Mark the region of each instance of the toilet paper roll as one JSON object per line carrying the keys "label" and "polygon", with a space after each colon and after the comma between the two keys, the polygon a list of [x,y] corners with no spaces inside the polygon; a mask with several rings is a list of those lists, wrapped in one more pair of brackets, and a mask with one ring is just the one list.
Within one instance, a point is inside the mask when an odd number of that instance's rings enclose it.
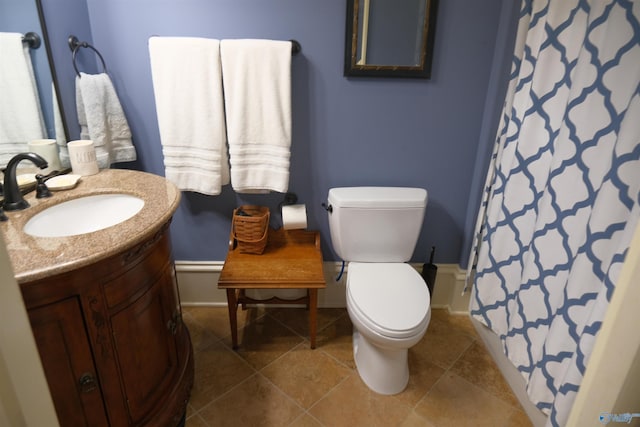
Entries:
{"label": "toilet paper roll", "polygon": [[296,229],[305,229],[307,226],[307,221],[306,206],[303,204],[298,204],[294,205],[288,205],[282,207],[282,217],[283,227],[285,230]]}

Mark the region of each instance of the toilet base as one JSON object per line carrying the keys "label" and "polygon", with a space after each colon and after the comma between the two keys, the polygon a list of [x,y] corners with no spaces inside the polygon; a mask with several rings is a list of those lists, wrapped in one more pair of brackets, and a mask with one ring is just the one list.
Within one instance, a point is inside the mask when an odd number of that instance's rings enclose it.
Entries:
{"label": "toilet base", "polygon": [[406,388],[409,379],[408,356],[408,349],[389,349],[376,346],[363,337],[358,330],[354,326],[353,333],[353,351],[355,363],[360,377],[367,386],[372,390],[377,393],[385,395],[393,395],[401,392]]}

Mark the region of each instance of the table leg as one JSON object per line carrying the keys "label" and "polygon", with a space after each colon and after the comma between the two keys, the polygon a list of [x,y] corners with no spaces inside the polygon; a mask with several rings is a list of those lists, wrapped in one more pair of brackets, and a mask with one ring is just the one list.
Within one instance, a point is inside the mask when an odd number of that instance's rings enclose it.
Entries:
{"label": "table leg", "polygon": [[317,319],[317,301],[318,289],[309,289],[309,319],[310,345],[311,349],[315,349],[316,345]]}
{"label": "table leg", "polygon": [[230,325],[231,329],[232,337],[232,347],[234,350],[238,348],[237,325],[237,304],[236,289],[228,289],[226,290],[227,294],[228,308]]}

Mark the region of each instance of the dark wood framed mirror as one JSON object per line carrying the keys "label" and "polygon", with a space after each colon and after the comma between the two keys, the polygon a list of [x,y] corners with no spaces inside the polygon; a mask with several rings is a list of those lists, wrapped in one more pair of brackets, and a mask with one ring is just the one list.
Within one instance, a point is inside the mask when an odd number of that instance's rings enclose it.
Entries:
{"label": "dark wood framed mirror", "polygon": [[69,132],[67,126],[66,118],[61,97],[57,74],[49,35],[45,18],[45,15],[42,4],[42,0],[35,0],[38,16],[42,30],[43,36],[45,39],[45,47],[51,75],[53,87],[55,87],[55,98],[53,101],[57,107],[61,123],[61,130],[65,134],[61,136],[55,135],[59,138],[64,138],[67,142],[69,139]]}
{"label": "dark wood framed mirror", "polygon": [[431,71],[437,9],[437,0],[347,0],[347,12],[344,75],[348,77],[393,77],[430,79]]}
{"label": "dark wood framed mirror", "polygon": [[[33,111],[33,116],[41,116],[44,128],[42,138],[58,139],[66,142],[68,138],[68,132],[65,114],[61,102],[61,95],[52,54],[52,47],[44,16],[42,0],[0,0],[0,32],[21,33],[26,37],[30,34],[35,34],[40,40],[40,44],[30,45],[29,56],[33,72],[33,78],[37,91],[39,108]],[[24,143],[25,148],[27,140],[6,140],[0,137],[0,142],[6,150],[0,149],[4,159],[20,151],[26,151],[16,143]],[[4,121],[0,119],[0,134],[6,134],[11,125],[11,115],[6,115]],[[13,97],[5,97],[4,108],[11,108],[14,102]],[[11,65],[11,60],[3,50],[0,54],[0,60]],[[8,84],[7,80],[0,82],[0,86]],[[0,160],[0,167],[5,167],[5,162]],[[1,75],[0,79],[6,79],[5,75]],[[16,133],[10,134],[13,138]],[[3,92],[0,96],[6,96]]]}

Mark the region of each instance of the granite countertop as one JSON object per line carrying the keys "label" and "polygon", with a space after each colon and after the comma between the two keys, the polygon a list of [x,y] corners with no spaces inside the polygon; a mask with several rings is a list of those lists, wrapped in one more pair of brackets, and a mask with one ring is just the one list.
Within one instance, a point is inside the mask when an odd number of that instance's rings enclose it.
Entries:
{"label": "granite countertop", "polygon": [[[35,199],[35,191],[24,196],[31,206],[25,210],[5,212],[9,220],[0,223],[0,229],[4,238],[17,282],[24,283],[73,270],[99,261],[134,246],[148,238],[170,219],[177,208],[180,200],[180,191],[170,182],[163,177],[144,172],[126,170],[106,169],[95,175],[83,177],[74,189],[54,192],[51,198]],[[129,194],[142,198],[145,203],[141,211],[131,218],[119,224],[94,232],[81,235],[64,237],[33,237],[22,231],[24,225],[32,216],[49,207],[65,201],[89,195],[114,193]]]}

